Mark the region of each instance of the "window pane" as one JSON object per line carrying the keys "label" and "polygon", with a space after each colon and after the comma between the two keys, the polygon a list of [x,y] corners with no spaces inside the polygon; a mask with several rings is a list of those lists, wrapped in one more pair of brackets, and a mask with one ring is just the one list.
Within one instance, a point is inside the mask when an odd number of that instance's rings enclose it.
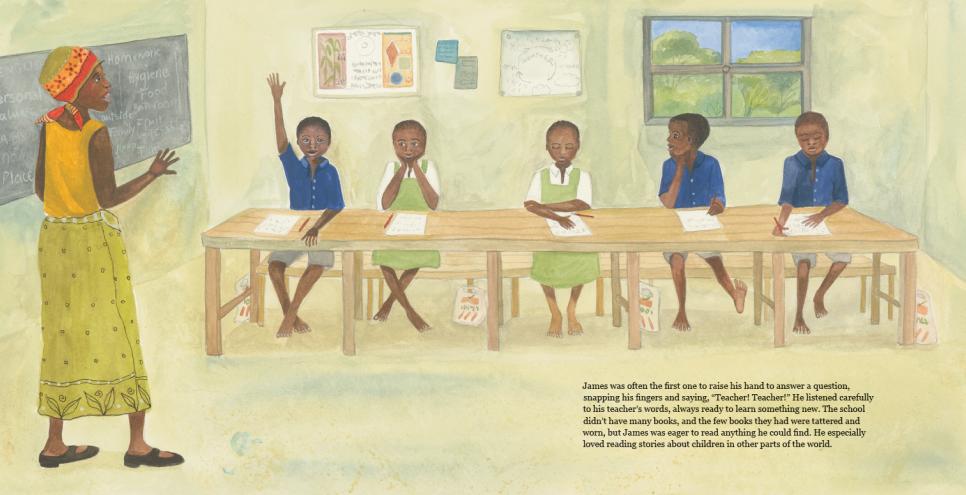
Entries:
{"label": "window pane", "polygon": [[731,62],[739,64],[764,63],[801,63],[802,27],[801,21],[784,21],[746,20],[732,22],[732,47]]}
{"label": "window pane", "polygon": [[723,117],[723,79],[721,74],[705,75],[693,75],[659,74],[654,76],[653,84],[654,104],[653,117],[670,117],[682,113],[690,112],[702,114],[706,117]]}
{"label": "window pane", "polygon": [[717,64],[722,63],[721,49],[721,23],[716,21],[692,21],[654,20],[651,25],[651,49],[652,63],[656,65],[684,65]]}
{"label": "window pane", "polygon": [[802,113],[801,94],[801,72],[782,72],[750,75],[745,74],[733,76],[732,85],[732,115],[737,118],[746,117],[794,117]]}

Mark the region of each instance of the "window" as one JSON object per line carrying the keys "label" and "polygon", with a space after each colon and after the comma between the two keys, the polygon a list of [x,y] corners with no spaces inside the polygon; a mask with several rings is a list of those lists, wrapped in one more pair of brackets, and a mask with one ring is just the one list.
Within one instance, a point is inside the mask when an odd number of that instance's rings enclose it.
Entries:
{"label": "window", "polygon": [[790,123],[801,113],[810,109],[810,76],[809,71],[810,19],[781,17],[644,17],[644,94],[647,123],[662,124],[676,114],[690,112],[702,114],[714,125],[773,125]]}

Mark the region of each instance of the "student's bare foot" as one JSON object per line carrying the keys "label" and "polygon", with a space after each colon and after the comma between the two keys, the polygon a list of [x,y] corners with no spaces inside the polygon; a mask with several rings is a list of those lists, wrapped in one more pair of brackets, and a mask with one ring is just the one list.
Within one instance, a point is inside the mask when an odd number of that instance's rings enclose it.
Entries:
{"label": "student's bare foot", "polygon": [[293,332],[295,321],[295,316],[286,315],[283,320],[276,334],[276,338],[286,338],[291,336]]}
{"label": "student's bare foot", "polygon": [[407,317],[411,323],[419,332],[423,332],[431,329],[432,328],[428,323],[423,320],[419,314],[413,312],[411,313],[407,313]]}
{"label": "student's bare foot", "polygon": [[810,329],[805,323],[803,318],[796,318],[793,328],[793,332],[799,334],[810,334]]}
{"label": "student's bare foot", "polygon": [[672,325],[672,327],[682,332],[686,332],[691,330],[690,324],[685,313],[679,312],[676,317]]}
{"label": "student's bare foot", "polygon": [[582,326],[576,318],[575,316],[568,316],[568,335],[579,335],[583,334],[583,330]]}
{"label": "student's bare foot", "polygon": [[547,336],[555,338],[562,338],[562,315],[559,313],[552,313],[551,318],[547,334]]}
{"label": "student's bare foot", "polygon": [[383,322],[387,320],[389,312],[390,312],[391,308],[382,307],[372,318],[373,320]]}
{"label": "student's bare foot", "polygon": [[294,325],[294,332],[297,333],[302,334],[311,332],[311,327],[303,320],[297,316]]}
{"label": "student's bare foot", "polygon": [[733,298],[735,307],[738,314],[742,313],[744,309],[746,296],[747,292],[747,288],[746,284],[742,281],[738,279],[734,279],[734,294]]}
{"label": "student's bare foot", "polygon": [[817,297],[813,300],[814,304],[814,309],[816,318],[822,318],[829,313],[824,305],[824,298],[819,298]]}

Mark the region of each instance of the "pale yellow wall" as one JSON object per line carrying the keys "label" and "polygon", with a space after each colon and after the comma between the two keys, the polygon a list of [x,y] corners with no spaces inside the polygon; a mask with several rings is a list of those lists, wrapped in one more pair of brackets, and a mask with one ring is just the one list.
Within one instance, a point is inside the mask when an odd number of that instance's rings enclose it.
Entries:
{"label": "pale yellow wall", "polygon": [[963,91],[962,81],[966,80],[966,69],[962,62],[962,47],[966,45],[966,7],[961,2],[931,0],[929,4],[929,104],[927,110],[929,129],[928,158],[915,164],[919,172],[927,175],[925,202],[923,212],[923,247],[962,278],[966,278],[966,259],[962,255],[966,242],[966,197],[966,170],[960,164],[959,157],[966,155],[966,141],[963,137],[964,119],[966,112],[966,96]]}
{"label": "pale yellow wall", "polygon": [[[192,106],[192,142],[176,151],[182,160],[174,166],[179,175],[162,178],[130,202],[114,209],[122,220],[134,279],[139,283],[161,276],[201,251],[199,233],[207,224],[206,152],[204,117],[204,10],[201,4],[190,0],[117,2],[109,0],[91,0],[82,2],[45,1],[23,2],[0,1],[0,55],[48,50],[61,45],[96,45],[187,33],[189,48],[190,95]],[[0,238],[0,253],[7,282],[0,284],[0,335],[39,328],[39,307],[40,291],[36,257],[37,234],[43,215],[41,203],[34,195],[0,206],[0,219],[4,234]],[[145,171],[148,162],[126,168],[116,174],[119,184]]]}
{"label": "pale yellow wall", "polygon": [[[828,115],[832,137],[829,150],[845,159],[853,206],[917,233],[921,227],[924,174],[909,164],[921,159],[926,149],[926,17],[924,1],[820,2],[734,1],[725,8],[713,1],[553,1],[465,3],[440,1],[412,3],[378,0],[318,4],[284,0],[251,7],[240,13],[229,0],[208,1],[208,111],[212,177],[212,221],[223,219],[244,207],[286,205],[286,186],[275,157],[270,96],[264,78],[269,71],[279,71],[288,84],[283,102],[290,132],[300,117],[319,113],[333,124],[334,144],[329,156],[340,167],[350,207],[373,207],[376,186],[386,160],[392,157],[389,132],[396,120],[419,118],[429,130],[429,153],[440,167],[444,209],[519,207],[534,168],[545,158],[542,135],[548,123],[563,118],[575,121],[584,132],[579,164],[593,173],[596,206],[655,205],[661,162],[666,158],[664,126],[643,126],[641,18],[645,15],[813,15],[813,108]],[[422,84],[420,97],[323,99],[312,96],[310,31],[315,27],[386,25],[410,25],[419,28]],[[582,33],[584,95],[578,97],[512,98],[498,96],[501,29],[576,29]],[[790,126],[713,129],[704,150],[717,156],[723,165],[730,204],[773,203],[777,198],[783,158],[798,150]],[[461,54],[479,56],[480,80],[476,91],[452,90],[453,66],[432,61],[435,39],[459,38]]]}

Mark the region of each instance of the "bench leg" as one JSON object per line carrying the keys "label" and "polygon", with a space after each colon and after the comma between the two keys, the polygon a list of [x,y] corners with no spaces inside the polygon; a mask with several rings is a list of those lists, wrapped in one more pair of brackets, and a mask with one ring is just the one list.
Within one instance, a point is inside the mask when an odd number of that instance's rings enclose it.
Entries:
{"label": "bench leg", "polygon": [[772,275],[774,314],[774,347],[785,346],[785,314],[784,253],[772,253]]}
{"label": "bench leg", "polygon": [[894,306],[893,302],[895,295],[895,276],[891,274],[887,276],[888,286],[888,296],[889,298],[887,302],[887,314],[889,321],[893,320]]}
{"label": "bench leg", "polygon": [[604,316],[604,281],[602,277],[597,277],[595,286],[596,298],[596,316]]}
{"label": "bench leg", "polygon": [[763,252],[753,252],[753,290],[754,312],[754,324],[760,327],[762,320],[762,298],[763,294],[762,290],[763,278]]}
{"label": "bench leg", "polygon": [[611,277],[610,275],[611,287],[612,317],[612,325],[618,328],[621,326],[622,314],[622,309],[620,303],[620,298],[622,294],[620,282],[619,252],[610,253],[611,263]]}
{"label": "bench leg", "polygon": [[381,277],[379,280],[378,291],[378,299],[376,305],[380,307],[381,307],[384,302],[385,302],[384,295],[384,281]]}
{"label": "bench leg", "polygon": [[867,299],[867,283],[866,276],[860,276],[860,304],[859,309],[860,313],[865,313],[866,309]]}
{"label": "bench leg", "polygon": [[881,253],[874,253],[873,256],[870,305],[871,319],[871,324],[876,325],[880,324],[881,279],[880,281],[881,267]]}
{"label": "bench leg", "polygon": [[373,283],[373,279],[367,277],[367,290],[366,319],[371,321],[373,314],[373,290],[374,288]]}
{"label": "bench leg", "polygon": [[205,343],[207,356],[222,356],[222,339],[220,311],[221,257],[220,248],[205,247]]}
{"label": "bench leg", "polygon": [[466,281],[467,286],[471,287],[474,286],[474,279],[472,278],[467,278]]}
{"label": "bench leg", "polygon": [[515,277],[511,279],[511,317],[519,317],[520,288],[519,287],[519,277]]}

